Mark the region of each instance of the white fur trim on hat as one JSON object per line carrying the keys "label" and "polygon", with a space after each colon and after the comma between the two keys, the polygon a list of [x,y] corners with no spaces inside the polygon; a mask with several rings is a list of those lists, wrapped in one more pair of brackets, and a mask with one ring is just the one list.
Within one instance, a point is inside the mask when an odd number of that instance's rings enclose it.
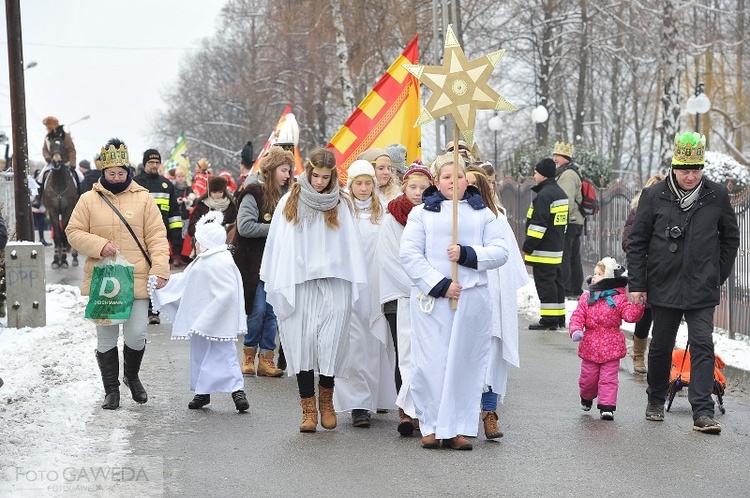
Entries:
{"label": "white fur trim on hat", "polygon": [[605,267],[604,276],[603,278],[615,278],[615,271],[619,266],[617,262],[614,258],[610,257],[605,257],[597,264],[601,264]]}
{"label": "white fur trim on hat", "polygon": [[347,171],[347,188],[350,188],[352,183],[354,179],[360,176],[367,176],[375,178],[375,171],[373,165],[369,161],[365,160],[355,160],[349,167]]}
{"label": "white fur trim on hat", "polygon": [[196,229],[195,236],[203,251],[208,250],[226,243],[227,239],[226,229],[222,225],[224,217],[222,211],[210,211],[202,216],[196,224]]}

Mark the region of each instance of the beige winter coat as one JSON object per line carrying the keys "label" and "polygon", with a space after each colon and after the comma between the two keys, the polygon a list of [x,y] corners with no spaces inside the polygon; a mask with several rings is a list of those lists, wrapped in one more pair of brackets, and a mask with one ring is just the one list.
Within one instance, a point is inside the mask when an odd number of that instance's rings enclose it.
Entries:
{"label": "beige winter coat", "polygon": [[[101,251],[108,241],[112,242],[126,260],[135,265],[135,299],[148,299],[147,286],[148,275],[155,275],[166,279],[170,277],[169,265],[169,249],[166,230],[159,210],[148,190],[133,181],[123,193],[114,195],[97,182],[91,191],[84,193],[76,204],[66,231],[69,244],[87,257],[84,268],[84,277],[82,287],[82,295],[88,295],[94,265],[101,260]],[[149,267],[141,251],[122,221],[101,197],[98,192],[102,192],[123,215],[135,233],[152,262],[153,266]]]}

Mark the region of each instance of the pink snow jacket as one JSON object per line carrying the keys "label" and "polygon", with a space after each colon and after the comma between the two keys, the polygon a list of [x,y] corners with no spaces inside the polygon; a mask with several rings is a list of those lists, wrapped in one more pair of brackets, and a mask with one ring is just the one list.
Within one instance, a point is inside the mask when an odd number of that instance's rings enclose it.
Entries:
{"label": "pink snow jacket", "polygon": [[626,291],[624,287],[618,287],[609,292],[615,291],[614,295],[599,298],[592,304],[588,303],[590,292],[584,292],[580,298],[578,304],[569,321],[569,333],[571,337],[575,331],[583,331],[583,337],[579,344],[578,355],[582,359],[597,363],[603,363],[622,358],[626,355],[627,349],[624,335],[620,328],[623,320],[634,324],[642,318],[645,307],[628,302]]}

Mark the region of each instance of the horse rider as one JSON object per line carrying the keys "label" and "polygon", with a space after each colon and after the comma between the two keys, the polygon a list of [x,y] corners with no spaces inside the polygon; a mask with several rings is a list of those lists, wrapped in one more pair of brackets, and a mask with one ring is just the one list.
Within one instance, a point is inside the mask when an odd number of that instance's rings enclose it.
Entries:
{"label": "horse rider", "polygon": [[80,194],[80,185],[83,179],[83,175],[76,168],[76,150],[71,135],[63,130],[63,125],[59,125],[59,120],[53,116],[48,116],[43,119],[43,124],[46,128],[48,133],[46,135],[43,147],[43,157],[45,158],[46,164],[42,171],[42,190],[47,172],[51,169],[53,160],[52,155],[59,146],[62,163],[67,166]]}

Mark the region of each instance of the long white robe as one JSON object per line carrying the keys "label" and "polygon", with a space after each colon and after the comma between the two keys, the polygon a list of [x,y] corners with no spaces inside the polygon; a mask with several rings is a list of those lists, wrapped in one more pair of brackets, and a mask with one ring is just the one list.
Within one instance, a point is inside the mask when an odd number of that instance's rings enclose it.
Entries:
{"label": "long white robe", "polygon": [[487,286],[487,270],[501,266],[508,259],[508,250],[496,217],[489,209],[474,210],[466,201],[460,201],[458,208],[458,244],[471,247],[477,256],[477,270],[458,265],[458,283],[463,287],[456,311],[452,310],[449,299],[443,298],[434,299],[428,296],[430,290],[451,275],[451,264],[446,251],[452,242],[452,201],[442,201],[440,212],[425,211],[423,205],[415,207],[411,212],[401,240],[400,259],[403,267],[413,284],[411,293],[412,349],[411,374],[411,389],[422,435],[435,434],[436,439],[448,439],[460,434],[473,436],[477,434],[482,388],[489,357],[492,314],[492,305]]}
{"label": "long white robe", "polygon": [[411,336],[410,305],[411,281],[399,262],[399,251],[404,227],[389,213],[384,218],[378,241],[377,252],[380,274],[380,301],[381,305],[397,299],[397,319],[398,363],[402,383],[395,404],[411,417],[416,417],[413,400],[410,388],[411,380]]}
{"label": "long white robe", "polygon": [[338,228],[334,230],[327,227],[322,216],[310,224],[300,220],[294,225],[287,221],[283,213],[290,194],[286,194],[278,203],[271,223],[260,269],[260,278],[265,284],[267,300],[273,307],[279,321],[279,330],[288,366],[287,371],[290,376],[302,371],[314,370],[323,375],[340,377],[347,375],[349,339],[349,324],[353,310],[365,324],[369,321],[370,299],[367,287],[367,270],[360,234],[354,218],[346,203],[340,202],[338,206]]}
{"label": "long white robe", "polygon": [[374,412],[378,409],[395,409],[396,392],[394,375],[395,365],[395,353],[387,322],[382,312],[379,297],[379,263],[376,250],[381,225],[371,223],[371,212],[361,211],[358,216],[358,223],[368,268],[369,292],[371,298],[369,323],[362,322],[357,315],[352,316],[350,329],[349,356],[349,373],[347,378],[337,379],[334,394],[334,405],[337,412],[349,411],[355,409],[362,409]]}
{"label": "long white robe", "polygon": [[244,335],[246,331],[246,320],[242,279],[227,246],[224,244],[200,253],[183,272],[172,274],[164,288],[151,290],[152,308],[172,323],[172,339],[190,339],[190,388],[198,394],[210,394],[216,392],[232,392],[243,388],[244,383],[234,343],[239,335]]}
{"label": "long white robe", "polygon": [[484,389],[486,392],[490,386],[498,395],[499,401],[503,403],[506,392],[509,365],[520,367],[519,355],[517,290],[528,283],[529,277],[513,232],[505,216],[500,213],[498,220],[504,239],[509,250],[508,262],[499,268],[488,271],[488,287],[492,301],[492,334],[489,365],[486,372]]}

